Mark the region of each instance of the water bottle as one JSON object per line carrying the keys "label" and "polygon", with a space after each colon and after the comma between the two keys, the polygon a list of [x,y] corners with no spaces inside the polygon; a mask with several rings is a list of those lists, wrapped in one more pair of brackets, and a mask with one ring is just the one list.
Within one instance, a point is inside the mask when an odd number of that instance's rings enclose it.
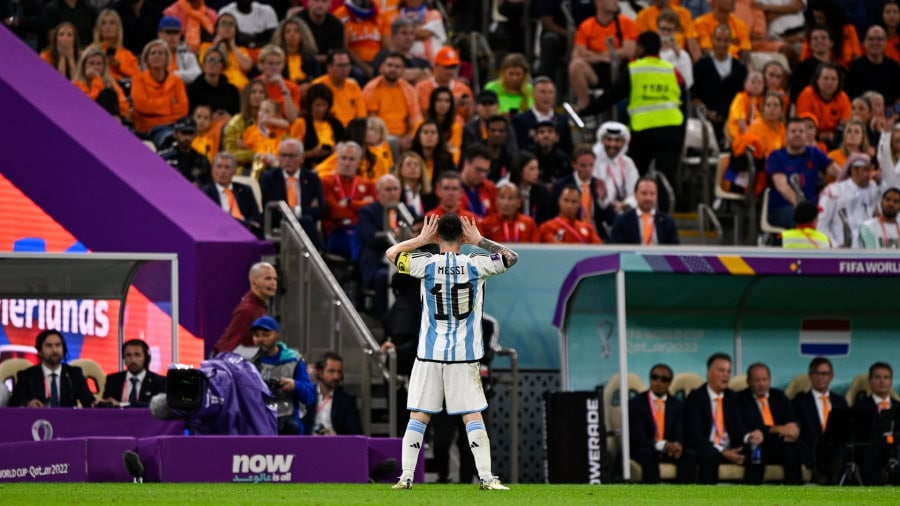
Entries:
{"label": "water bottle", "polygon": [[758,465],[762,464],[761,450],[758,445],[753,445],[751,448],[751,465]]}

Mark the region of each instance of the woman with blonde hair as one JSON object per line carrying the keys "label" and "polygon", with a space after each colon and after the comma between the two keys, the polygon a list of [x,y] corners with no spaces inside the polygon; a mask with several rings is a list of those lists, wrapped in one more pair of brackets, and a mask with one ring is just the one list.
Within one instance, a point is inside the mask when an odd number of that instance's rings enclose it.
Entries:
{"label": "woman with blonde hair", "polygon": [[131,96],[134,108],[133,119],[136,132],[150,139],[158,146],[170,135],[174,132],[173,123],[188,114],[189,110],[186,88],[182,79],[169,70],[169,63],[172,56],[168,45],[160,38],[147,43],[142,53],[142,62],[145,70],[136,74],[132,80]]}
{"label": "woman with blonde hair", "polygon": [[223,149],[236,157],[239,166],[248,167],[253,161],[255,152],[244,143],[243,138],[245,132],[256,120],[260,106],[268,97],[265,86],[260,80],[252,80],[244,89],[241,95],[241,103],[240,112],[229,120],[225,127],[223,139]]}
{"label": "woman with blonde hair", "polygon": [[283,20],[274,33],[270,43],[281,48],[286,56],[286,65],[282,76],[298,84],[305,83],[321,75],[322,71],[316,57],[318,50],[316,42],[308,26],[301,18],[291,17]]}
{"label": "woman with blonde hair", "polygon": [[50,41],[48,47],[40,53],[41,58],[59,71],[65,78],[70,80],[74,78],[76,72],[76,68],[81,56],[81,51],[77,31],[75,27],[72,23],[63,21],[51,30],[49,39]]}
{"label": "woman with blonde hair", "polygon": [[93,45],[100,47],[107,55],[110,72],[113,78],[117,80],[135,77],[140,71],[138,61],[134,54],[123,46],[123,26],[120,16],[114,9],[104,9],[98,14],[93,33]]}
{"label": "woman with blonde hair", "polygon": [[530,67],[525,56],[518,53],[511,53],[504,58],[501,64],[499,78],[489,82],[485,85],[485,89],[495,92],[498,97],[499,113],[504,114],[525,111],[532,107],[532,86],[530,80]]}
{"label": "woman with blonde hair", "polygon": [[400,155],[398,162],[394,170],[394,174],[400,182],[401,188],[401,200],[411,212],[420,217],[424,215],[428,208],[431,207],[427,201],[432,191],[431,179],[423,158],[415,152],[407,151]]}
{"label": "woman with blonde hair", "polygon": [[365,144],[368,148],[376,157],[380,161],[381,165],[389,171],[394,167],[394,162],[393,153],[390,146],[387,141],[389,134],[386,124],[379,116],[370,116],[366,118],[367,124],[367,131],[365,139]]}
{"label": "woman with blonde hair", "polygon": [[123,91],[110,74],[105,52],[98,47],[90,47],[83,52],[77,66],[74,70],[73,84],[109,112],[121,119],[130,119],[130,105]]}
{"label": "woman with blonde hair", "polygon": [[840,147],[827,153],[829,157],[838,167],[843,167],[850,155],[854,153],[863,153],[870,156],[874,154],[870,147],[868,139],[866,125],[859,119],[853,118],[845,125]]}

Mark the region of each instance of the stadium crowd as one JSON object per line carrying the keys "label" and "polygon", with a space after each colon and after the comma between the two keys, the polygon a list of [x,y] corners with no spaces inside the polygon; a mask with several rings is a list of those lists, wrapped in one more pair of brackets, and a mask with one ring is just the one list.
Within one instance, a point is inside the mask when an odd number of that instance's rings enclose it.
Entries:
{"label": "stadium crowd", "polygon": [[[895,129],[900,71],[900,8],[895,0],[585,0],[568,2],[538,0],[527,13],[521,0],[499,0],[495,8],[505,22],[488,32],[489,54],[472,53],[469,37],[482,25],[482,6],[454,0],[51,0],[4,0],[0,5],[3,22],[61,74],[158,151],[163,158],[255,233],[260,234],[260,208],[233,175],[264,176],[281,168],[283,189],[263,191],[261,204],[283,199],[307,217],[305,225],[321,248],[356,261],[361,248],[356,224],[360,210],[378,199],[377,179],[391,173],[401,181],[400,200],[420,218],[446,199],[476,216],[487,234],[506,242],[662,244],[678,240],[668,215],[670,195],[691,209],[690,195],[665,191],[682,188],[678,169],[688,119],[698,114],[710,122],[722,152],[723,177],[714,183],[732,191],[768,192],[770,224],[810,236],[815,228],[794,222],[794,206],[806,200],[820,207],[817,229],[829,240],[807,240],[809,247],[900,248],[896,211],[879,204],[900,176],[900,129]],[[593,148],[574,145],[570,116],[559,107],[567,96],[583,114],[618,108],[621,123],[601,125]],[[459,196],[444,197],[440,182],[445,171],[465,172],[466,163],[479,166],[460,180]],[[656,199],[636,197],[638,177],[657,179]],[[675,78],[652,83],[643,70],[650,66]],[[531,42],[516,27],[533,21],[538,35]],[[286,139],[300,141],[300,153],[281,153]],[[299,157],[299,172],[282,168],[290,157]],[[538,50],[532,62],[521,53],[533,42]],[[487,56],[498,56],[499,70],[485,68]],[[755,181],[748,181],[749,157],[757,167]],[[610,91],[594,104],[595,89]]]}

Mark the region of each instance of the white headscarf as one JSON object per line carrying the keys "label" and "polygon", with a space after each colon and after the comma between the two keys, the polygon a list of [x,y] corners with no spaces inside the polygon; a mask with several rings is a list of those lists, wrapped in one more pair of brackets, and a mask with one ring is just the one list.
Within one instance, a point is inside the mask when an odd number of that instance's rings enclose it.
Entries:
{"label": "white headscarf", "polygon": [[614,161],[610,160],[602,143],[602,138],[612,131],[617,133],[624,137],[625,143],[617,158],[627,154],[628,145],[630,140],[630,133],[627,126],[621,123],[613,121],[609,121],[600,125],[597,131],[596,138],[596,142],[593,147],[593,151],[596,157],[596,166],[604,167]]}

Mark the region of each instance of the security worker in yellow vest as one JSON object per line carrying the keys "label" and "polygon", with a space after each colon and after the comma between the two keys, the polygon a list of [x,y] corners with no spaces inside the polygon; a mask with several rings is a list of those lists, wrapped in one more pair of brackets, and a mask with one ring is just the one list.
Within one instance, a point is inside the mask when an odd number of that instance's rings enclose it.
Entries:
{"label": "security worker in yellow vest", "polygon": [[831,249],[831,244],[828,235],[816,229],[819,211],[817,205],[809,201],[805,201],[798,204],[794,211],[794,216],[795,228],[785,230],[781,235],[783,248],[802,249]]}
{"label": "security worker in yellow vest", "polygon": [[[589,115],[601,112],[627,98],[627,107],[632,135],[628,150],[641,176],[647,175],[651,162],[655,159],[655,169],[665,175],[671,185],[676,185],[675,179],[681,155],[688,101],[683,79],[673,65],[659,58],[661,39],[655,31],[645,31],[638,36],[636,54],[636,59],[628,64],[615,84],[601,96],[594,99],[580,114]],[[659,207],[664,211],[668,211],[668,203],[661,198]]]}

